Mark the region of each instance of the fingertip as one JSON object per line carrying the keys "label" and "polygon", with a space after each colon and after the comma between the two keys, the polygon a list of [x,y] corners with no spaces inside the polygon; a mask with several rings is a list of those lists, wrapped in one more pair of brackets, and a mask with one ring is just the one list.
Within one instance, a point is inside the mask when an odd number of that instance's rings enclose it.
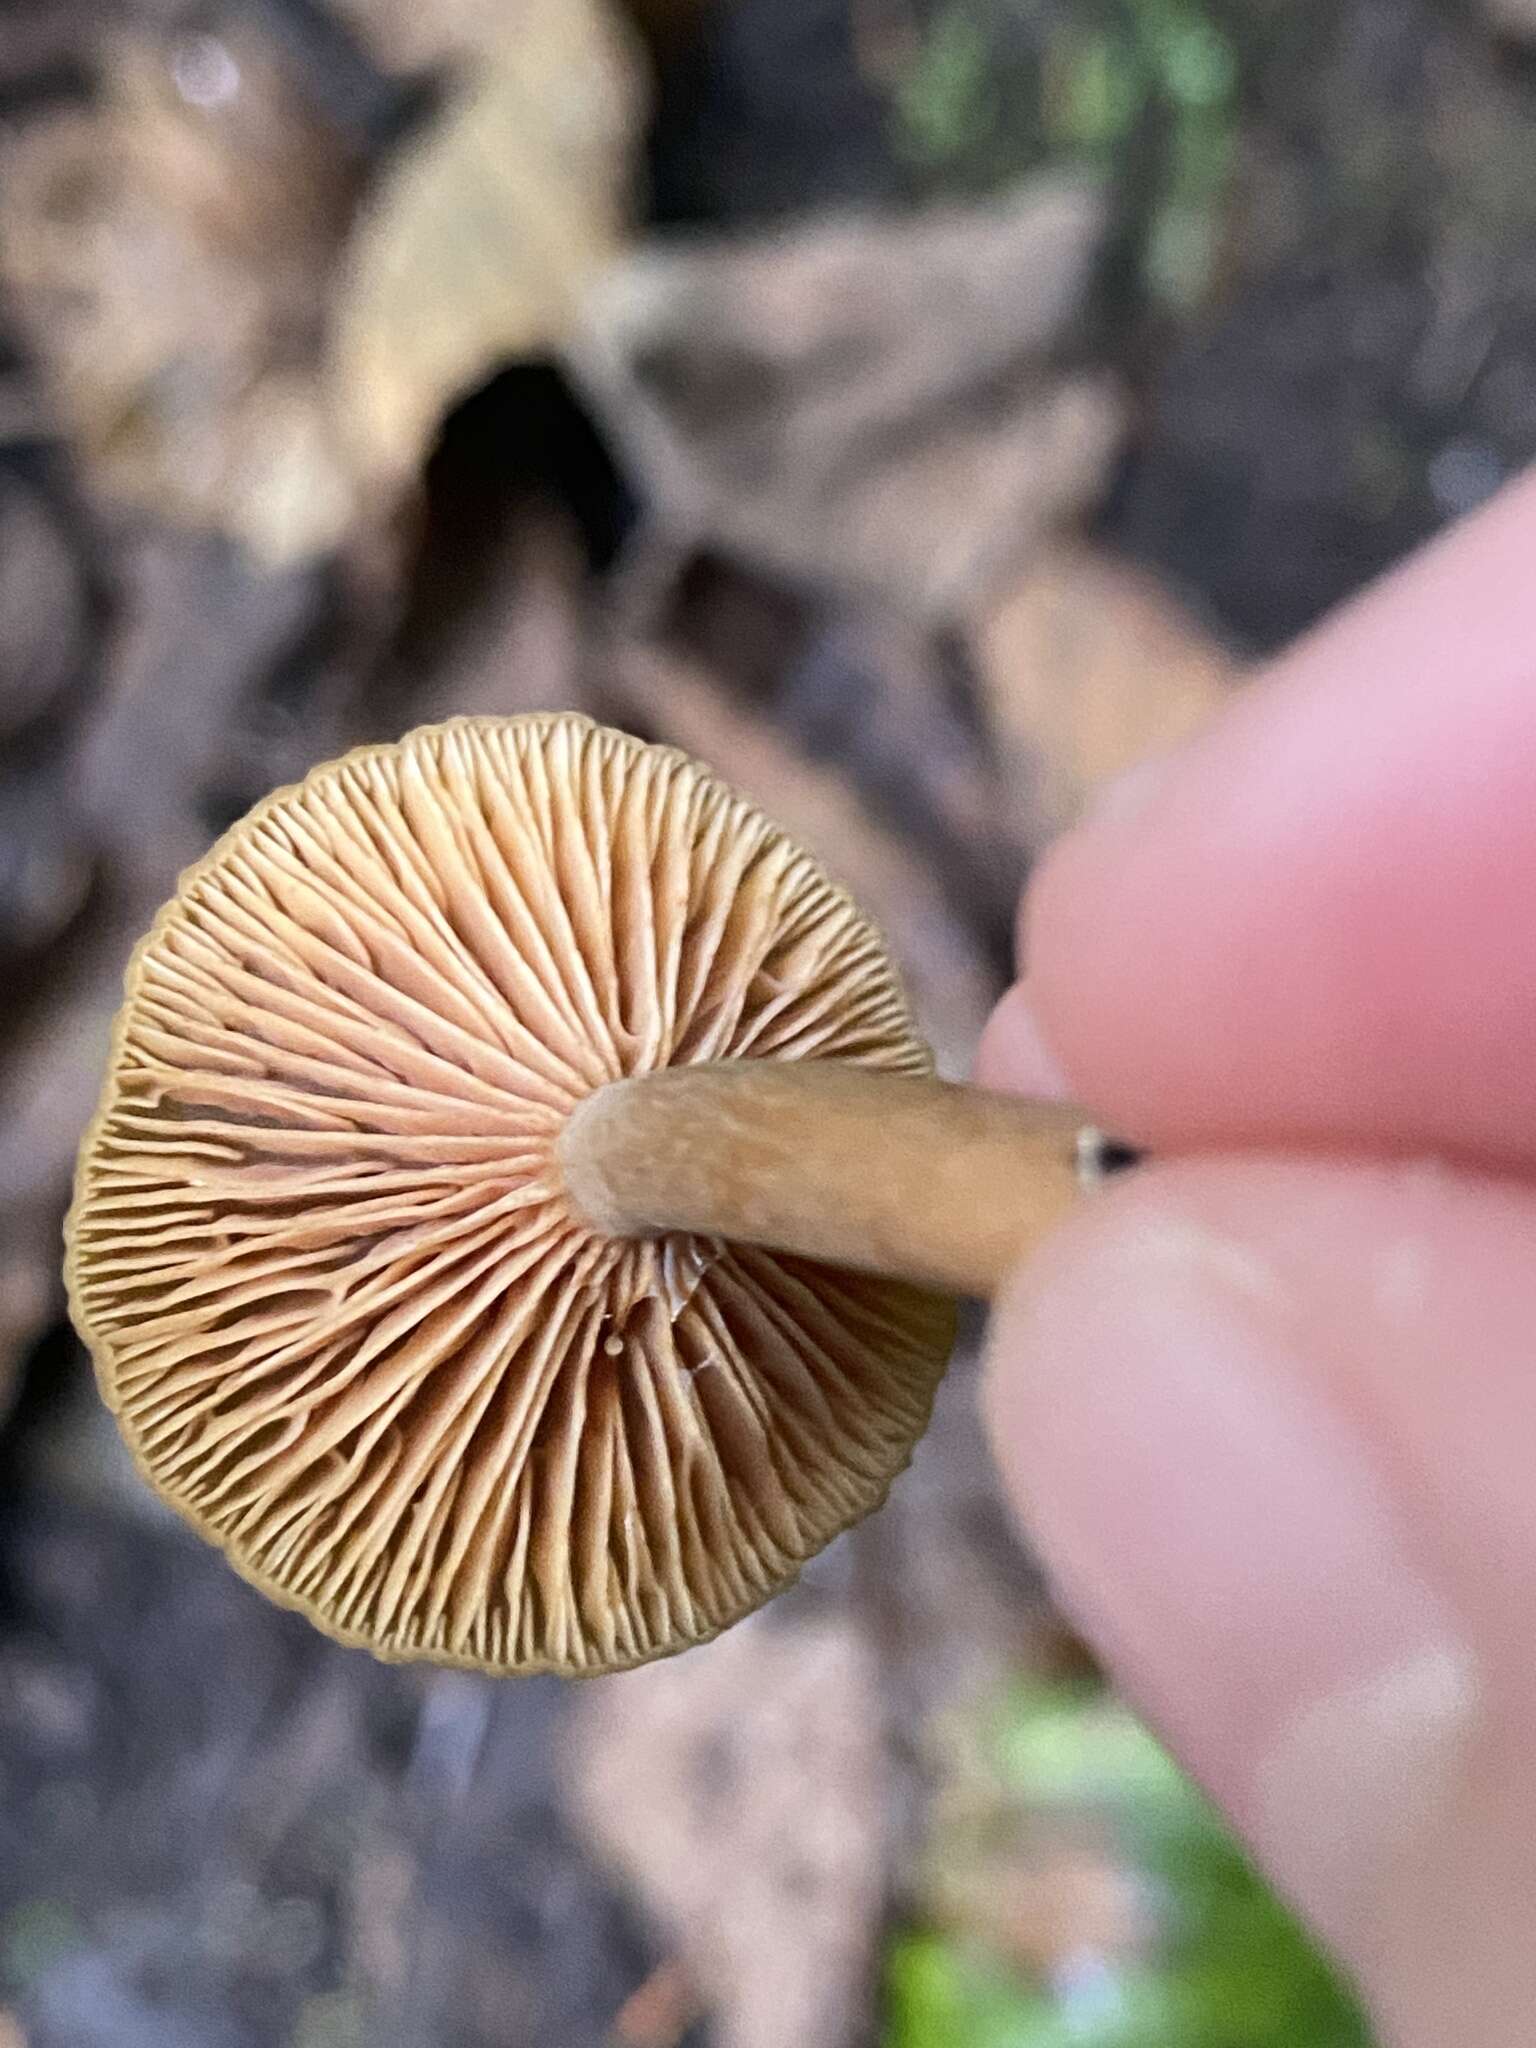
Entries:
{"label": "fingertip", "polygon": [[1536,1115],[1527,1078],[1536,930],[1525,911],[1536,866],[1536,695],[1531,686],[1536,584],[1513,573],[1536,535],[1536,473],[1486,512],[1361,599],[1236,695],[1229,713],[1186,746],[1137,772],[1043,858],[1021,909],[1020,949],[1040,1025],[1097,1111],[1166,1149],[1336,1139],[1379,1150],[1410,1145],[1508,1164],[1536,1160]]}
{"label": "fingertip", "polygon": [[983,1086],[1006,1092],[1052,1100],[1066,1099],[1071,1092],[1067,1077],[1043,1033],[1025,983],[1010,989],[997,1006],[983,1034],[976,1061],[976,1077]]}

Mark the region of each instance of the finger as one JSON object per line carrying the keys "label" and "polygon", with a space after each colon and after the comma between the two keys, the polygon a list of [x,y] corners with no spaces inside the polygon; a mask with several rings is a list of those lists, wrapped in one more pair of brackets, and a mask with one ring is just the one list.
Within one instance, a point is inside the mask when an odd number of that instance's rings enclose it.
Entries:
{"label": "finger", "polygon": [[1509,2039],[1536,2037],[1536,1952],[1522,1928],[1536,1884],[1536,1770],[1527,1733],[1536,1704],[1536,1493],[1529,1482],[1536,1404],[1529,1335],[1536,1322],[1536,1193],[1438,1169],[1256,1159],[1185,1162],[1148,1170],[1094,1200],[1024,1272],[995,1317],[987,1404],[1002,1472],[1069,1612],[1286,1888],[1373,1992],[1406,2044],[1478,2037],[1477,2012],[1498,2013]]}
{"label": "finger", "polygon": [[1144,1140],[1166,1144],[1328,1135],[1406,1147],[1446,1148],[1504,1161],[1536,1161],[1536,574],[1536,478],[1532,478],[1295,650],[1210,733],[1158,770],[1141,770],[1108,809],[1049,855],[1025,903],[1023,951],[1044,1036],[1098,1115]]}
{"label": "finger", "polygon": [[977,1060],[977,1075],[984,1085],[1024,1095],[1053,1100],[1065,1098],[1071,1090],[1042,1033],[1023,986],[1008,992],[997,1007],[984,1032]]}

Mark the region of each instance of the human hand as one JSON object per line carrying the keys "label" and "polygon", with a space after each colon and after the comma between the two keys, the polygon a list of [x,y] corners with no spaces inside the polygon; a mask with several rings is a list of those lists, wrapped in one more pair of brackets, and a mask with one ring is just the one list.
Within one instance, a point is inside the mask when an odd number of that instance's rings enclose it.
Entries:
{"label": "human hand", "polygon": [[1021,913],[1026,982],[1001,1005],[984,1044],[980,1077],[994,1086],[1075,1094],[1110,1128],[1166,1156],[1096,1196],[1020,1273],[995,1315],[987,1403],[1002,1472],[1070,1615],[1360,1984],[1386,2041],[1407,2048],[1536,2040],[1536,488],[1533,476],[1299,646],[1208,735],[1154,770],[1141,770],[1045,861]]}

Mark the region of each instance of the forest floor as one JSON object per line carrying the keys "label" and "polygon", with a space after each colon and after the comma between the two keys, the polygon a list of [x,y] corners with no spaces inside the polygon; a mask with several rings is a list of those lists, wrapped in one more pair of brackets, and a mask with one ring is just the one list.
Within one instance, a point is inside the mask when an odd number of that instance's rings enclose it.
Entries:
{"label": "forest floor", "polygon": [[380,1667],[267,1606],[153,1502],[128,1470],[62,1312],[58,1231],[128,949],[187,863],[255,799],[347,746],[453,712],[573,707],[704,756],[814,848],[890,931],[943,1067],[960,1073],[1009,967],[1012,909],[1034,852],[1114,768],[1210,714],[1244,670],[1536,455],[1536,64],[1514,0],[1485,14],[1433,0],[674,0],[526,0],[513,35],[493,0],[9,0],[0,15],[0,1413],[0,1966],[0,2048],[478,2048],[868,2043],[885,1931],[924,1911],[931,1802],[953,1760],[953,1715],[1016,1671],[1071,1668],[1075,1656],[992,1496],[964,1346],[931,1435],[885,1513],[832,1548],[774,1610],[682,1663],[586,1690]]}

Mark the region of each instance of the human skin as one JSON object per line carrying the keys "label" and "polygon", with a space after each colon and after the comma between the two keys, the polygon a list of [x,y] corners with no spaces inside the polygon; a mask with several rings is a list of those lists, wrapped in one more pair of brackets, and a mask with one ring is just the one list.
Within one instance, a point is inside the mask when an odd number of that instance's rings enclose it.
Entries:
{"label": "human skin", "polygon": [[987,1403],[1002,1475],[1070,1615],[1362,1987],[1384,2043],[1403,2048],[1536,2040],[1536,478],[1531,476],[1295,647],[1201,740],[1131,777],[1043,862],[1021,909],[1022,982],[1001,1004],[983,1044],[980,1077],[995,1086],[1076,1095],[1105,1125],[1152,1146],[1158,1161],[1097,1196],[1018,1273],[994,1315]]}

